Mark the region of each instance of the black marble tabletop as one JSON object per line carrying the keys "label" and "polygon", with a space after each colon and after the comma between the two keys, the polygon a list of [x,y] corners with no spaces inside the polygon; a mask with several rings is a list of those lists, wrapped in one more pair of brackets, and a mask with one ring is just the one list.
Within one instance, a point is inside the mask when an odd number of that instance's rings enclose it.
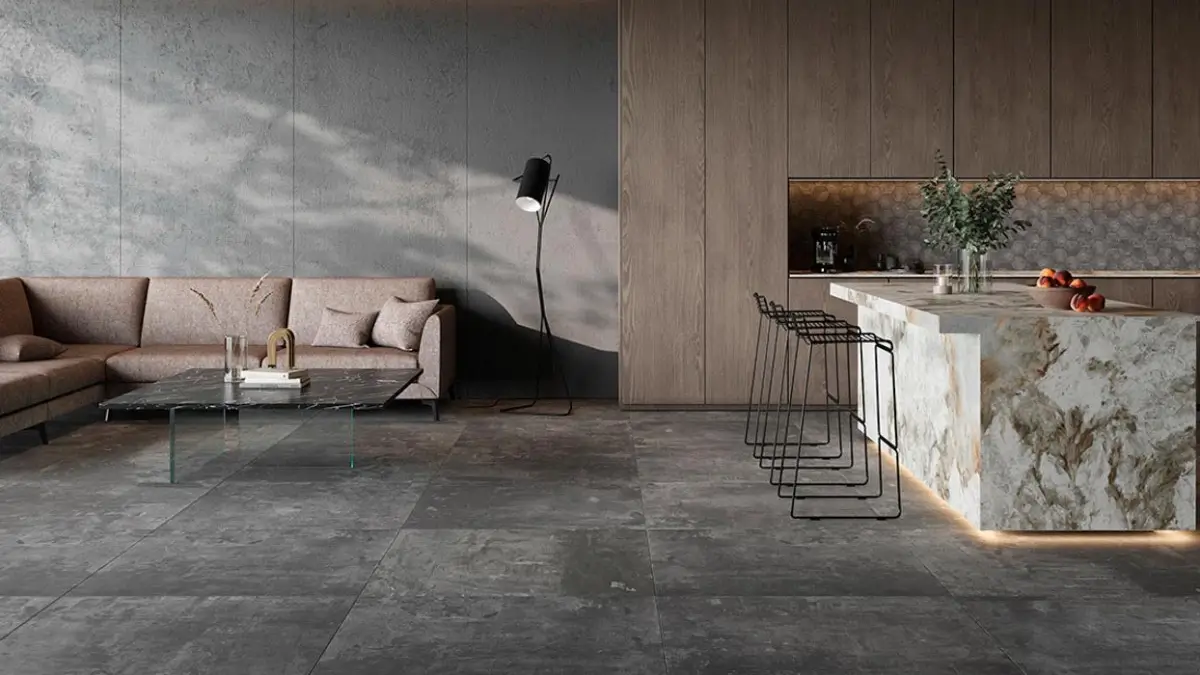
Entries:
{"label": "black marble tabletop", "polygon": [[302,389],[251,389],[225,383],[221,369],[191,369],[100,404],[100,408],[120,410],[159,410],[172,409],[199,410],[257,408],[296,409],[370,409],[383,407],[420,376],[421,369],[310,369],[310,385]]}

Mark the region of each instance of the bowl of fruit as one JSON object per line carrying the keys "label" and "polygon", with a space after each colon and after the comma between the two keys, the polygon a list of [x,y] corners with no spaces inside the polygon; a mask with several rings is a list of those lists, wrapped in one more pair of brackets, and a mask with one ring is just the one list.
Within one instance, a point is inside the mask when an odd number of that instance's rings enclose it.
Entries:
{"label": "bowl of fruit", "polygon": [[1080,278],[1074,277],[1068,270],[1055,270],[1051,268],[1044,268],[1035,285],[1026,289],[1032,297],[1042,307],[1061,310],[1073,310],[1081,312],[1094,312],[1103,311],[1105,304],[1105,297],[1095,292],[1096,288]]}

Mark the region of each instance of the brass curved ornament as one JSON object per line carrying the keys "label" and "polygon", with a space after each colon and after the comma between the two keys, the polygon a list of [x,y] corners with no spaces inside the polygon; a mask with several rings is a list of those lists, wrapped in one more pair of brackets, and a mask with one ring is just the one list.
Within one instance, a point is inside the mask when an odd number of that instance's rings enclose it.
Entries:
{"label": "brass curved ornament", "polygon": [[278,328],[267,336],[267,360],[266,367],[272,369],[277,369],[278,345],[279,341],[283,341],[287,356],[287,370],[295,370],[295,336],[293,331],[287,328]]}

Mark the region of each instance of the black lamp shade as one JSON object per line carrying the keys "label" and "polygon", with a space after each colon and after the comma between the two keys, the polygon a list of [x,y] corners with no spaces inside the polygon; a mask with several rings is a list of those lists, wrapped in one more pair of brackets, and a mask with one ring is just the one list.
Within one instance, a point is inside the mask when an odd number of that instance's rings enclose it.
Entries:
{"label": "black lamp shade", "polygon": [[549,183],[551,167],[549,162],[543,158],[530,158],[526,163],[519,186],[516,201],[518,208],[528,212],[536,212],[541,210]]}

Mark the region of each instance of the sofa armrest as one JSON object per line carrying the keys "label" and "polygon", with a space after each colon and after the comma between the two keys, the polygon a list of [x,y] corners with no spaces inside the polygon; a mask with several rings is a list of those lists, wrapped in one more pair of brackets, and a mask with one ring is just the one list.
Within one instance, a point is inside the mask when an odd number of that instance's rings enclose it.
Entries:
{"label": "sofa armrest", "polygon": [[456,373],[456,316],[455,307],[448,305],[439,305],[436,310],[425,323],[418,351],[418,362],[423,371],[419,381],[422,389],[431,392],[431,398],[443,398],[455,381]]}

